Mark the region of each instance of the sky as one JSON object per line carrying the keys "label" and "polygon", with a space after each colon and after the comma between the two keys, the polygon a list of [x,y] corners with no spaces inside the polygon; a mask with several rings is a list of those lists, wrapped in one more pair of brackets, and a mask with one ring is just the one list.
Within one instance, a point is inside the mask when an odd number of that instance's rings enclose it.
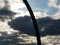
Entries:
{"label": "sky", "polygon": [[[44,16],[42,15],[48,16],[46,15],[50,16],[55,15],[60,15],[60,0],[27,0],[29,3],[34,13],[34,14],[39,15],[39,13],[41,17],[41,15]],[[23,0],[7,0],[8,2],[7,6],[8,4],[10,6],[9,9],[14,12],[20,13],[20,15],[24,16],[25,15],[29,15],[29,13],[24,3],[23,4]],[[5,5],[4,0],[2,0],[4,1],[0,0],[0,2],[3,2],[3,5],[0,4],[0,7],[3,7]],[[18,15],[19,15],[19,14],[18,13]]]}
{"label": "sky", "polygon": [[[50,16],[55,15],[60,15],[59,11],[60,13],[60,0],[27,0],[29,3],[35,15],[37,12],[37,16],[38,15],[40,11],[41,15],[45,15],[46,17],[46,15]],[[24,1],[19,0],[22,1],[20,3],[20,7],[19,5],[15,6],[16,8],[19,7],[19,12],[21,12],[21,15],[25,15],[23,14],[29,15],[29,13],[26,7],[23,2]],[[12,9],[13,9],[13,8],[12,7]],[[16,10],[15,9],[15,11],[16,11]]]}
{"label": "sky", "polygon": [[[28,0],[29,3],[35,15],[35,13],[37,18],[39,17],[39,18],[43,16],[44,17],[44,16],[48,16],[49,15],[49,16],[52,16],[52,15],[60,15],[60,0]],[[25,16],[25,15],[29,15],[28,11],[22,0],[8,0],[8,4],[7,5],[9,6],[9,10],[11,10],[11,11],[19,13],[17,15],[15,15],[15,17],[19,17],[19,16]],[[7,24],[3,22],[3,23],[1,22],[0,23],[2,23],[0,27],[1,27],[0,31],[1,30],[5,32],[5,31],[8,31],[8,34],[11,34],[11,33],[16,32],[12,29],[10,30],[11,27],[9,26]],[[4,2],[5,0],[0,0],[0,9],[2,9],[4,6],[7,6],[5,5],[5,2]],[[45,27],[42,28],[43,31]],[[40,15],[37,17],[37,15]],[[22,17],[23,19],[25,19]],[[5,29],[6,27],[7,29]],[[18,33],[18,31],[16,31]],[[60,18],[60,16],[59,17]],[[2,28],[2,27],[4,27]],[[6,30],[4,31],[4,30]],[[24,21],[24,20],[23,21]],[[18,23],[18,22],[17,22]],[[27,22],[28,23],[28,22]],[[4,29],[4,30],[3,30]]]}
{"label": "sky", "polygon": [[[59,10],[60,8],[58,8],[59,5],[60,7],[60,0],[52,0],[54,1],[50,0],[28,0],[31,6],[34,11],[39,11],[43,13],[47,13],[48,15],[52,15],[56,14]],[[55,4],[56,6],[56,7],[54,6]],[[53,5],[53,3],[54,3],[54,4]],[[50,4],[50,5],[49,6],[49,4]]]}

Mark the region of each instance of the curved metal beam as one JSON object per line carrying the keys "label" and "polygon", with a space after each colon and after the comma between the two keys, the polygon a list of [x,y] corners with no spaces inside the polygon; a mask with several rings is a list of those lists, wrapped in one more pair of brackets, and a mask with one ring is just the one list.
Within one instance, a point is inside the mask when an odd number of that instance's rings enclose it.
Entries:
{"label": "curved metal beam", "polygon": [[41,45],[40,33],[38,27],[37,23],[32,10],[27,0],[23,0],[23,1],[25,4],[31,16],[31,17],[33,24],[36,34],[37,40],[37,44],[40,45]]}

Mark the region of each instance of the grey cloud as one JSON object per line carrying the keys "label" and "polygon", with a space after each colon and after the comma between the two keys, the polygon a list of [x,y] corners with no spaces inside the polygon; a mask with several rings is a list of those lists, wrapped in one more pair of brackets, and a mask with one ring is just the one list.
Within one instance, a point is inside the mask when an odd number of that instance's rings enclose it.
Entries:
{"label": "grey cloud", "polygon": [[[41,34],[41,36],[52,35],[60,35],[60,27],[59,29],[60,25],[60,19],[56,20],[53,19],[49,17],[47,17],[43,18],[37,19],[38,26]],[[12,22],[7,23],[11,26],[11,28],[21,31],[23,33],[30,35],[35,35],[35,34],[34,30],[33,25],[29,16],[24,16],[26,17],[22,17],[16,18],[17,19],[10,21]],[[44,30],[42,32],[41,30],[44,26]]]}

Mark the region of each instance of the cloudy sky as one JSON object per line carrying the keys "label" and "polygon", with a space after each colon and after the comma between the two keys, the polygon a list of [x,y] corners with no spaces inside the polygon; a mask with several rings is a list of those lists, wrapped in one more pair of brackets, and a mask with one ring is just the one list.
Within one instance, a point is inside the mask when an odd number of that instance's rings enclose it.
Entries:
{"label": "cloudy sky", "polygon": [[[48,16],[46,15],[50,16],[55,15],[60,15],[60,0],[28,0],[29,3],[34,13],[35,14],[41,16]],[[23,0],[1,0],[0,1],[2,4],[3,5],[0,4],[0,8],[3,7],[4,7],[5,4],[6,2],[6,4],[10,6],[9,9],[14,12],[20,13],[20,15],[24,16],[25,15],[29,15],[28,11],[24,3],[23,4]],[[8,1],[8,4],[7,3],[6,1]],[[3,2],[5,1],[5,3]],[[18,13],[18,15],[19,15],[19,14]]]}
{"label": "cloudy sky", "polygon": [[[53,15],[60,15],[59,11],[60,13],[60,0],[28,0],[29,3],[31,7],[35,14],[39,14],[47,16],[46,15],[52,16]],[[22,15],[26,14],[27,16],[28,12],[25,5],[24,5],[23,1],[19,0],[21,1],[17,4],[18,3],[14,4],[16,3],[12,3],[11,8],[11,10],[16,11],[18,10],[16,9],[20,10],[17,12],[21,12],[21,16]]]}
{"label": "cloudy sky", "polygon": [[60,11],[60,0],[28,0],[31,6],[34,11],[38,11],[42,13],[45,13],[49,15],[53,15]]}

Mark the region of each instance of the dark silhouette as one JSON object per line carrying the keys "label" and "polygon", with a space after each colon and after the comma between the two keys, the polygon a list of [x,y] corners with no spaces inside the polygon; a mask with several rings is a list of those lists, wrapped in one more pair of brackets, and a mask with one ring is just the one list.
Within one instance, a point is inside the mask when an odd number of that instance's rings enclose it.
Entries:
{"label": "dark silhouette", "polygon": [[7,9],[0,9],[0,15],[9,16],[15,15],[16,13],[11,11]]}
{"label": "dark silhouette", "polygon": [[27,0],[23,0],[23,1],[25,4],[30,14],[33,24],[35,30],[37,41],[37,45],[41,45],[41,42],[39,30],[37,24],[37,23],[32,10]]}
{"label": "dark silhouette", "polygon": [[16,13],[11,11],[7,9],[0,9],[0,20],[5,21],[3,20],[10,18],[8,19],[12,19],[13,16],[17,14]]}
{"label": "dark silhouette", "polygon": [[[28,16],[24,16],[26,17],[21,17],[17,18],[11,22],[9,22],[9,25],[11,25],[11,27],[22,32],[23,33],[25,33],[33,36],[34,34],[35,36],[35,33],[33,25],[30,17]],[[32,32],[33,32],[33,33],[32,34]]]}
{"label": "dark silhouette", "polygon": [[45,28],[42,32],[41,30],[41,33],[42,36],[51,35],[60,35],[60,19],[56,20],[52,19],[48,17],[40,19],[37,20],[38,24],[38,26],[40,30],[44,27]]}
{"label": "dark silhouette", "polygon": [[[46,18],[37,19],[37,21],[39,29],[41,36],[52,35],[60,35],[60,19],[56,20],[52,19],[48,17],[44,17]],[[12,21],[8,23],[11,27],[12,28],[13,28],[22,32],[29,35],[35,36],[35,34],[32,22],[30,17],[28,16],[23,16],[25,17],[21,17],[14,19],[16,20],[12,20]],[[44,26],[44,30],[43,31],[41,30]]]}
{"label": "dark silhouette", "polygon": [[10,36],[4,37],[3,34],[0,38],[0,45],[16,45],[21,44],[18,42],[24,42],[24,40],[20,38],[17,38],[17,36]]}

